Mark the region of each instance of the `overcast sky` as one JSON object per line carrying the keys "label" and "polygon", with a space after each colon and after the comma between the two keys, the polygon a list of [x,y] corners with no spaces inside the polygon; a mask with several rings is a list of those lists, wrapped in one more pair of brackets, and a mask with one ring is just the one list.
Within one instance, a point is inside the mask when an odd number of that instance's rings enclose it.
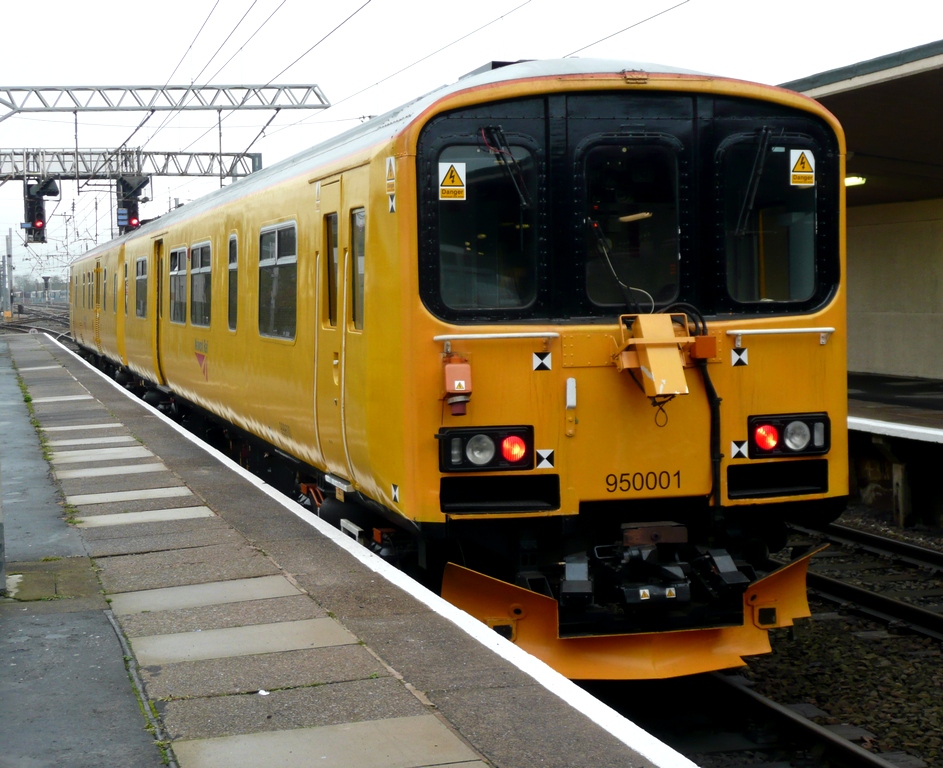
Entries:
{"label": "overcast sky", "polygon": [[[777,84],[943,39],[943,17],[938,0],[897,0],[887,3],[840,0],[605,0],[477,0],[473,3],[441,0],[167,0],[129,3],[100,0],[45,0],[32,10],[21,4],[17,7],[37,20],[7,16],[7,33],[0,49],[0,86],[71,85],[318,84],[334,108],[320,112],[282,111],[252,148],[267,166],[356,124],[363,116],[379,114],[493,60],[560,58],[578,51],[578,56],[660,63],[720,75]],[[0,187],[0,234],[12,228],[17,274],[51,274],[96,243],[109,240],[114,217],[112,196],[103,188],[85,187],[77,194],[75,181],[61,182],[61,201],[47,200],[48,242],[25,247],[18,227],[23,216],[22,181],[11,181]],[[165,122],[165,113],[156,113],[127,143],[153,151],[216,151],[220,147],[216,112],[189,112]],[[72,148],[77,144],[73,114],[33,114],[0,121],[0,148]],[[79,113],[77,134],[79,148],[116,148],[130,136],[146,114]],[[178,199],[183,203],[219,186],[218,179],[154,178],[153,201],[140,207],[143,219],[162,214]],[[247,111],[223,116],[223,152],[244,152],[272,113]]]}

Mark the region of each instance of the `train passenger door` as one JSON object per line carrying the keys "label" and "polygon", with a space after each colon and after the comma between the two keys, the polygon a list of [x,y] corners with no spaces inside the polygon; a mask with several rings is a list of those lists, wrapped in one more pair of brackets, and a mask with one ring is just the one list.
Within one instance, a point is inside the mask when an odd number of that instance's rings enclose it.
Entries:
{"label": "train passenger door", "polygon": [[96,347],[101,354],[103,350],[100,330],[102,269],[100,260],[96,259],[93,276],[94,276],[94,282],[93,325],[93,336]]}
{"label": "train passenger door", "polygon": [[315,184],[320,235],[317,264],[318,305],[316,318],[315,403],[315,417],[319,443],[327,470],[349,480],[350,476],[342,432],[343,388],[344,302],[344,285],[346,250],[341,246],[346,240],[346,228],[344,218],[341,214],[341,180],[328,181]]}
{"label": "train passenger door", "polygon": [[164,269],[163,244],[162,239],[156,239],[153,246],[154,257],[155,292],[156,297],[153,326],[154,340],[154,355],[155,371],[158,382],[163,385],[166,381],[162,372],[162,341],[161,330],[164,314],[163,310],[164,306],[163,288],[164,284]]}

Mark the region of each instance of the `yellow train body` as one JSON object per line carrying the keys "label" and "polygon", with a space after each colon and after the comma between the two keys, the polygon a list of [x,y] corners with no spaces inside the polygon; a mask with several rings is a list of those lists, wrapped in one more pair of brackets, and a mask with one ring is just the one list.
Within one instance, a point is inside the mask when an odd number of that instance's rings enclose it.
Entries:
{"label": "yellow train body", "polygon": [[[847,494],[844,251],[844,143],[836,120],[812,101],[778,89],[690,74],[641,72],[569,62],[558,70],[520,64],[447,88],[300,156],[255,174],[91,251],[72,266],[72,324],[76,342],[102,362],[265,442],[296,460],[327,490],[337,486],[422,536],[424,531],[463,532],[514,521],[515,559],[534,524],[537,560],[559,571],[566,549],[544,556],[540,543],[547,525],[564,529],[563,519],[625,509],[623,530],[653,521],[680,521],[706,547],[716,540],[709,523],[719,512],[742,523],[772,510],[832,508]],[[428,172],[443,164],[425,160],[427,128],[443,116],[485,114],[490,105],[540,99],[550,105],[573,94],[586,98],[684,98],[698,104],[760,105],[786,124],[796,115],[810,119],[831,145],[804,150],[816,160],[815,183],[830,203],[829,273],[812,297],[793,302],[747,301],[708,312],[703,334],[682,322],[644,320],[648,307],[613,306],[590,316],[548,312],[546,318],[454,309],[441,310],[420,298],[449,279],[442,254],[438,277],[429,277],[430,220],[456,192]],[[617,637],[633,633],[605,630],[605,653],[574,646],[558,666],[574,677],[658,677],[729,666],[740,656],[764,651],[766,629],[789,624],[807,610],[794,578],[786,592],[766,593],[762,604],[781,607],[774,621],[758,622],[746,605],[747,641],[704,641],[724,632],[685,626],[672,630],[669,658],[652,661],[658,632],[644,631],[620,648]],[[460,472],[448,467],[450,430],[521,424],[532,428],[531,469],[475,471],[459,454]],[[827,451],[763,456],[757,452],[751,417],[818,413],[827,427]],[[678,196],[706,218],[712,177],[680,162]],[[663,129],[641,132],[629,126],[604,142],[659,146],[657,158],[683,155]],[[709,240],[707,225],[681,225],[677,276],[678,284],[695,286],[712,272],[701,264],[698,278],[685,264],[684,238]],[[559,201],[565,186],[545,182],[556,164],[552,148],[527,151],[545,162],[536,197]],[[477,153],[500,155],[501,131],[485,116]],[[776,281],[776,254],[760,250],[758,283]],[[475,615],[497,626],[518,620],[507,610],[479,606]],[[499,175],[528,159],[511,129],[506,150],[526,160],[502,159]],[[540,223],[546,237],[535,248],[560,255],[559,230]],[[471,193],[472,162],[455,172]],[[466,379],[447,381],[448,363],[459,364]],[[704,370],[721,401],[712,426],[711,393]],[[479,286],[481,272],[467,271],[467,282]],[[717,285],[739,291],[729,277]],[[614,665],[613,654],[635,660]]]}

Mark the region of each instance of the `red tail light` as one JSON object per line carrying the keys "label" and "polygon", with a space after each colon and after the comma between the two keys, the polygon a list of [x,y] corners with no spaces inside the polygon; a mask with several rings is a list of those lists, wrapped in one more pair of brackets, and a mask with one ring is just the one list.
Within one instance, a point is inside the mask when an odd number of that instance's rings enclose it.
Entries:
{"label": "red tail light", "polygon": [[755,431],[755,441],[758,448],[768,451],[775,449],[779,442],[779,431],[775,426],[768,424],[761,424],[756,426]]}
{"label": "red tail light", "polygon": [[504,459],[510,462],[517,462],[524,458],[527,454],[526,442],[519,436],[513,435],[505,438],[502,442],[501,449]]}

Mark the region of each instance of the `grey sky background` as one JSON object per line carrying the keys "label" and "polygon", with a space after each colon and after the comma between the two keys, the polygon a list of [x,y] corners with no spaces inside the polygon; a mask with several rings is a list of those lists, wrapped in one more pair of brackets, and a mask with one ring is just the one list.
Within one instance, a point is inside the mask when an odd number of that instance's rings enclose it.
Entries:
{"label": "grey sky background", "polygon": [[[850,0],[687,0],[479,0],[474,3],[439,0],[175,0],[131,4],[97,0],[45,0],[32,10],[21,4],[6,19],[6,36],[0,51],[0,86],[68,85],[318,84],[334,107],[321,112],[282,111],[252,148],[267,166],[357,124],[365,116],[379,114],[493,60],[560,58],[578,51],[580,57],[659,63],[725,76],[776,84],[943,39],[943,9],[938,0],[898,0],[891,4]],[[47,243],[24,246],[19,226],[23,216],[22,182],[12,180],[0,187],[0,233],[13,229],[16,275],[59,274],[72,258],[112,236],[114,202],[104,185],[77,190],[74,180],[61,182],[61,201],[47,200]],[[218,151],[217,113],[188,111],[167,121],[157,112],[127,143],[153,151]],[[73,148],[76,144],[76,123],[72,114],[31,114],[0,121],[1,148]],[[126,140],[146,114],[79,113],[77,131],[79,148],[116,148]],[[165,213],[175,200],[189,201],[219,186],[217,179],[154,178],[151,201],[141,206],[142,219]],[[223,113],[223,152],[243,152],[272,113],[266,112]]]}

